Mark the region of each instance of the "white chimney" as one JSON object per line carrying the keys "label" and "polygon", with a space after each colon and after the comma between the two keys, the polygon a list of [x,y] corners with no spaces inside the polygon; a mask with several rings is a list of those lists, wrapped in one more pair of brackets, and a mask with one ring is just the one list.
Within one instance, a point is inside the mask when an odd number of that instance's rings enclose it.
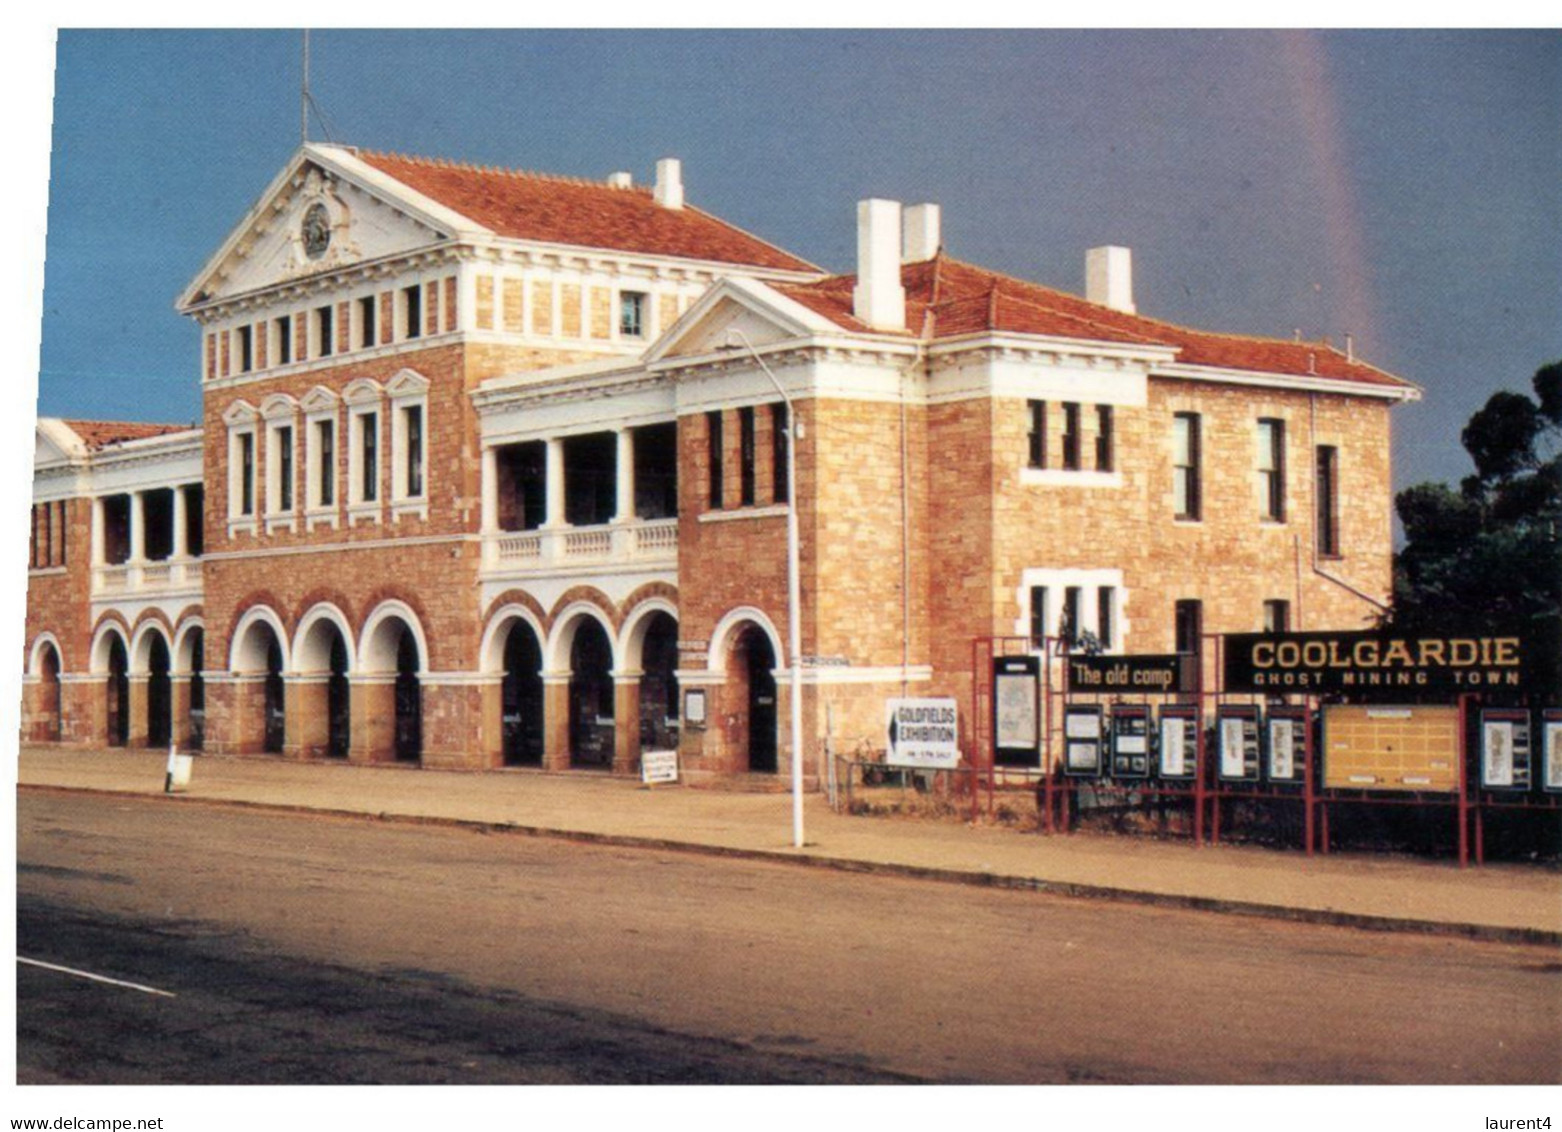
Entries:
{"label": "white chimney", "polygon": [[922,262],[936,256],[941,246],[941,210],[939,205],[932,203],[923,203],[907,207],[905,211],[902,245],[902,261],[906,263]]}
{"label": "white chimney", "polygon": [[1131,249],[1119,246],[1104,246],[1088,249],[1086,259],[1086,300],[1125,313],[1137,313],[1133,299]]}
{"label": "white chimney", "polygon": [[684,202],[684,195],[681,177],[681,162],[675,158],[662,158],[656,163],[656,179],[654,189],[654,200],[660,206],[675,210],[682,209]]}
{"label": "white chimney", "polygon": [[632,187],[633,182],[631,173],[627,171],[618,171],[613,173],[608,177],[607,182],[612,188],[628,188]]}
{"label": "white chimney", "polygon": [[858,279],[853,295],[855,317],[876,330],[905,329],[905,294],[900,277],[901,227],[902,205],[897,201],[870,199],[858,203]]}

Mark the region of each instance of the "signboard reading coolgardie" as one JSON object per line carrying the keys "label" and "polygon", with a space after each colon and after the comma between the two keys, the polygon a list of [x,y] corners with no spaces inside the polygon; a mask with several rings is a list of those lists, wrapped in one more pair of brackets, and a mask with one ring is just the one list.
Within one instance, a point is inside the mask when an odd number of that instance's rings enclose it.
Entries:
{"label": "signboard reading coolgardie", "polygon": [[1306,691],[1310,692],[1363,691],[1380,698],[1391,697],[1396,689],[1407,693],[1524,687],[1524,643],[1518,635],[1464,637],[1344,631],[1266,634],[1261,633],[1229,634],[1224,637],[1224,687],[1231,692]]}
{"label": "signboard reading coolgardie", "polygon": [[887,760],[888,765],[929,769],[953,769],[959,761],[958,733],[956,700],[952,699],[891,699],[886,702]]}

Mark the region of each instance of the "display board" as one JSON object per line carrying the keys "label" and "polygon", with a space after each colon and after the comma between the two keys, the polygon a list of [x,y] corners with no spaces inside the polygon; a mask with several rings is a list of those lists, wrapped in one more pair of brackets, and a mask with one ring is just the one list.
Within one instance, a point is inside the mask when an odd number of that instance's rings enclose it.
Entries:
{"label": "display board", "polygon": [[1150,748],[1150,708],[1146,705],[1134,705],[1118,704],[1113,706],[1111,717],[1111,773],[1114,778],[1148,778],[1151,769]]}
{"label": "display board", "polygon": [[1486,709],[1480,713],[1480,781],[1483,789],[1525,792],[1531,787],[1531,748],[1529,712],[1520,710],[1502,709]]}
{"label": "display board", "polygon": [[956,701],[951,698],[897,698],[886,701],[886,764],[894,766],[928,769],[952,769],[957,766],[960,755],[958,741],[958,715]]}
{"label": "display board", "polygon": [[1174,780],[1195,778],[1198,766],[1198,742],[1200,725],[1199,708],[1189,705],[1171,705],[1160,708],[1158,759],[1159,777]]}
{"label": "display board", "polygon": [[1305,779],[1306,769],[1308,712],[1301,708],[1277,708],[1269,710],[1265,728],[1265,776],[1268,781],[1281,785],[1302,783]]}
{"label": "display board", "polygon": [[1217,710],[1217,773],[1221,780],[1231,782],[1250,782],[1258,780],[1260,772],[1260,743],[1259,712],[1257,708],[1249,705],[1226,705]]}
{"label": "display board", "polygon": [[1451,706],[1326,705],[1323,710],[1323,753],[1324,785],[1329,788],[1441,792],[1456,792],[1459,784],[1457,762],[1461,748],[1459,708]]}
{"label": "display board", "polygon": [[1542,725],[1543,768],[1542,785],[1546,792],[1562,793],[1562,709],[1546,709],[1543,714]]}
{"label": "display board", "polygon": [[1040,711],[1040,658],[1032,656],[994,657],[993,664],[992,724],[993,728],[994,762],[999,765],[1036,766],[1040,763],[1041,716]]}
{"label": "display board", "polygon": [[1084,777],[1098,777],[1102,774],[1103,720],[1102,708],[1098,705],[1070,705],[1065,709],[1064,720],[1065,774]]}

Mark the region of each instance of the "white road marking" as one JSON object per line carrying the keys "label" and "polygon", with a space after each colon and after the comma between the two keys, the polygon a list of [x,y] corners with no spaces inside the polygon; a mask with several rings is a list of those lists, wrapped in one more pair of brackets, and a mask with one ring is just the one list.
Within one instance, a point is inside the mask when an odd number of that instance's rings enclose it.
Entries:
{"label": "white road marking", "polygon": [[158,996],[177,997],[175,993],[145,985],[121,980],[85,971],[18,956],[17,963],[67,974],[98,982],[127,988]]}

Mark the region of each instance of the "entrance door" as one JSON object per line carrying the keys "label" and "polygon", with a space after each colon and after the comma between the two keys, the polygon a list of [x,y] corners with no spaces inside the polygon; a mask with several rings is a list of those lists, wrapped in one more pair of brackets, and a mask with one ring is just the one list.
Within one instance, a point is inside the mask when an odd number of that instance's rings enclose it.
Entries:
{"label": "entrance door", "polygon": [[263,750],[268,753],[280,753],[283,749],[285,734],[285,704],[281,649],[274,636],[269,643],[267,654],[267,672],[264,684],[264,729]]}
{"label": "entrance door", "polygon": [[160,636],[154,636],[151,642],[149,653],[149,673],[147,689],[147,703],[148,747],[161,748],[169,745],[172,733],[171,658],[167,645]]}
{"label": "entrance door", "polygon": [[43,729],[41,737],[46,741],[59,742],[62,735],[61,683],[59,677],[60,664],[58,654],[52,646],[46,646],[41,659]]}
{"label": "entrance door", "polygon": [[124,746],[128,743],[129,707],[128,658],[123,642],[116,636],[110,646],[108,683],[107,690],[107,742],[112,746]]}
{"label": "entrance door", "polygon": [[327,710],[328,720],[327,755],[342,758],[348,755],[350,735],[350,692],[347,671],[347,650],[339,632],[333,636],[329,660],[330,672],[327,682]]}
{"label": "entrance door", "polygon": [[404,628],[398,646],[395,692],[395,737],[394,755],[397,760],[416,761],[421,757],[421,692],[417,673],[419,662],[416,639]]}
{"label": "entrance door", "polygon": [[777,684],[774,676],[775,656],[768,639],[758,630],[750,630],[747,650],[749,699],[748,710],[749,729],[748,742],[750,772],[775,773],[777,769]]}
{"label": "entrance door", "polygon": [[502,684],[503,755],[506,765],[541,765],[543,754],[543,686],[541,676],[541,652],[533,633],[525,623],[515,623],[506,641],[504,657],[505,672]]}

